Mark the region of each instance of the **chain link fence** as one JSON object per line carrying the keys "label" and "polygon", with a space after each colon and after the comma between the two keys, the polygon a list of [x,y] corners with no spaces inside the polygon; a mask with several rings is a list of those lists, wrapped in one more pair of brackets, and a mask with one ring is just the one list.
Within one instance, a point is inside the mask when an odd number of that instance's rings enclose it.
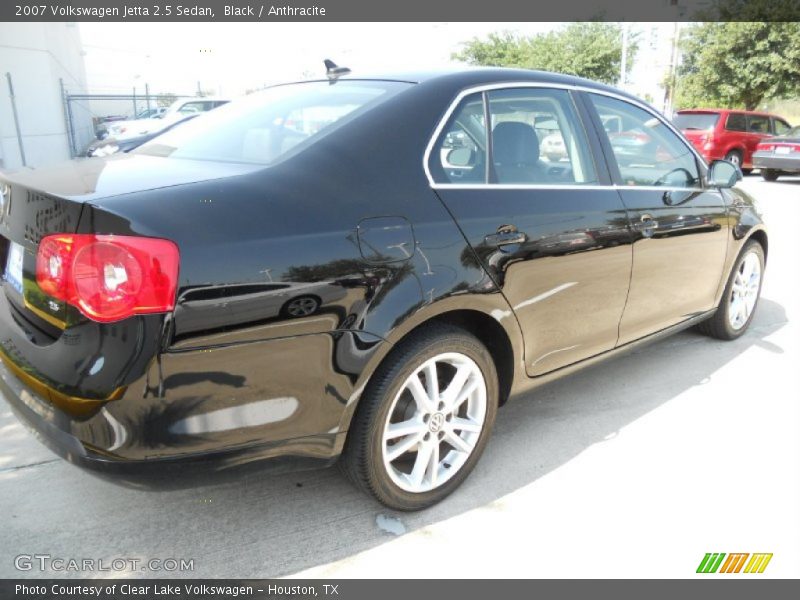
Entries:
{"label": "chain link fence", "polygon": [[117,121],[137,119],[156,118],[178,99],[188,98],[192,95],[162,94],[100,94],[71,93],[62,86],[62,92],[66,125],[71,157],[84,156],[87,148],[92,142],[106,136],[109,125]]}

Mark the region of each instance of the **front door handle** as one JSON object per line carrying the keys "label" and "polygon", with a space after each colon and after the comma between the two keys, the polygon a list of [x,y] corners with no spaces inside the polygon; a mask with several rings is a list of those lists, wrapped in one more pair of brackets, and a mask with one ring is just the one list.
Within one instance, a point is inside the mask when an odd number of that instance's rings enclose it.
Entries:
{"label": "front door handle", "polygon": [[527,239],[527,235],[525,233],[517,231],[515,227],[511,226],[501,226],[496,233],[485,236],[484,241],[486,245],[500,246],[524,243]]}

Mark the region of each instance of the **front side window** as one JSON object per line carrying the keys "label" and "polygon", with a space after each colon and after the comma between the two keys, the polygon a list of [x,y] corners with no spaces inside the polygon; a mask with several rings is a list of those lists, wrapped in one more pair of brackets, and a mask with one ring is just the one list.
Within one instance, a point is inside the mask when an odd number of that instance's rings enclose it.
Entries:
{"label": "front side window", "polygon": [[271,165],[312,144],[340,126],[414,84],[386,81],[311,82],[277,86],[224,105],[163,134],[136,149],[132,153],[184,159]]}
{"label": "front side window", "polygon": [[659,119],[647,111],[627,102],[598,94],[588,94],[599,115],[601,122],[605,123],[615,119],[621,123],[621,129],[617,131],[610,131],[606,127],[606,135],[620,172],[623,185],[637,186],[699,187],[700,183],[700,175],[695,156],[687,144]]}
{"label": "front side window", "polygon": [[774,119],[774,131],[775,135],[783,135],[787,133],[790,129],[789,124],[779,119]]}

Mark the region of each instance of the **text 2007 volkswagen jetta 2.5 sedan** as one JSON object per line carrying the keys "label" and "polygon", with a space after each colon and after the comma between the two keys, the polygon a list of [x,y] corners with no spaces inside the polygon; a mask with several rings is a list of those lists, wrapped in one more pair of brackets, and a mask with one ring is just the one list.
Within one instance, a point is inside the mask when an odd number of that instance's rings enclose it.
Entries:
{"label": "text 2007 volkswagen jetta 2.5 sedan", "polygon": [[[471,472],[487,443],[498,408],[507,398],[589,364],[694,324],[715,337],[731,340],[743,334],[754,315],[767,253],[767,235],[751,198],[735,187],[739,170],[723,160],[708,166],[658,112],[623,92],[578,78],[528,71],[483,69],[444,73],[363,78],[350,75],[274,87],[217,109],[120,156],[73,161],[57,167],[2,175],[0,334],[3,393],[21,418],[67,459],[128,482],[133,475],[222,470],[261,463],[301,466],[339,463],[354,482],[392,508],[412,510],[427,506],[450,494]],[[559,134],[566,150],[550,161],[539,149],[544,137]]]}

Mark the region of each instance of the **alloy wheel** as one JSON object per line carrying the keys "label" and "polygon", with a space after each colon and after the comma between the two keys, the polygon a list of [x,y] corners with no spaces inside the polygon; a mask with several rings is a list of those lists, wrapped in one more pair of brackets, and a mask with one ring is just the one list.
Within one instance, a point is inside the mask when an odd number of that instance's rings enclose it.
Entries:
{"label": "alloy wheel", "polygon": [[382,434],[382,456],[385,469],[392,481],[403,490],[414,493],[422,493],[438,488],[451,478],[464,466],[478,443],[486,416],[487,406],[487,387],[482,371],[472,359],[461,353],[449,352],[437,355],[427,360],[408,377],[393,400]]}
{"label": "alloy wheel", "polygon": [[761,265],[758,257],[754,252],[750,252],[745,255],[736,272],[732,286],[729,302],[728,317],[730,325],[734,330],[739,330],[748,322],[758,298],[761,279]]}
{"label": "alloy wheel", "polygon": [[308,316],[316,312],[319,304],[313,297],[307,296],[303,297],[297,298],[289,302],[286,308],[286,312],[290,315],[296,317]]}

